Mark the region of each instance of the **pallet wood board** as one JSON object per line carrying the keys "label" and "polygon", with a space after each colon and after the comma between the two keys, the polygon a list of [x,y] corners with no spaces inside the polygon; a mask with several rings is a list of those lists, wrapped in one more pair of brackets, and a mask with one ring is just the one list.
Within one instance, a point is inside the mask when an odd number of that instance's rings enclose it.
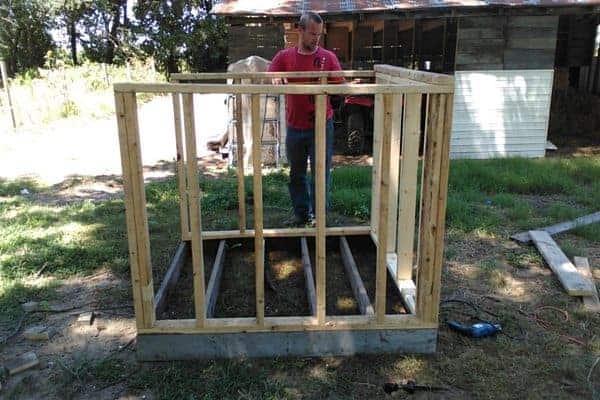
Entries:
{"label": "pallet wood board", "polygon": [[[595,213],[579,217],[571,221],[564,222],[550,226],[542,228],[537,229],[537,231],[544,231],[551,235],[563,232],[582,226],[597,222],[600,222],[600,211]],[[531,238],[529,232],[522,232],[511,236],[511,239],[518,241],[525,244],[531,242]]]}
{"label": "pallet wood board", "polygon": [[[574,256],[574,263],[583,276],[588,279],[595,288],[595,285],[591,271],[591,269],[587,258],[583,257]],[[582,296],[583,303],[586,310],[594,312],[600,312],[600,301],[597,288],[591,296]]]}
{"label": "pallet wood board", "polygon": [[582,276],[547,232],[541,231],[530,231],[529,233],[539,251],[561,283],[569,295],[574,296],[592,296],[596,290],[590,282]]}

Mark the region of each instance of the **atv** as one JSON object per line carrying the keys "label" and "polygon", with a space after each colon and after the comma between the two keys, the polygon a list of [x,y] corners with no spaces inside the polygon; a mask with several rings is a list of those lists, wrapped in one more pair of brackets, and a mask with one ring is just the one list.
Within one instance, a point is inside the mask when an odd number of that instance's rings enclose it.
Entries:
{"label": "atv", "polygon": [[337,127],[336,132],[341,132],[342,137],[338,138],[343,144],[344,153],[348,155],[356,155],[363,154],[368,138],[372,137],[373,133],[374,97],[371,95],[349,95],[349,96],[333,98],[332,105],[335,114],[334,116]]}

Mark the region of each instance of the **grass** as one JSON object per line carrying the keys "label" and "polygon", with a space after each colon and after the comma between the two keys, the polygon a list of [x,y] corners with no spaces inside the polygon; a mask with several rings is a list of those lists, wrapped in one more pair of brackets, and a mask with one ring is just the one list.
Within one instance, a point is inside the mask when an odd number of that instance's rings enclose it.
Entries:
{"label": "grass", "polygon": [[[457,161],[451,162],[447,219],[448,239],[442,296],[447,297],[467,292],[500,317],[509,334],[520,337],[522,328],[527,334],[526,340],[510,340],[506,335],[475,342],[441,328],[438,353],[433,357],[382,355],[377,357],[276,359],[243,361],[177,362],[139,366],[118,358],[92,359],[74,358],[59,373],[60,398],[69,398],[93,384],[96,388],[126,382],[126,388],[135,393],[151,393],[156,399],[299,398],[386,398],[378,387],[387,380],[407,379],[453,387],[452,398],[590,398],[593,389],[586,377],[596,357],[600,357],[600,317],[582,313],[580,304],[565,296],[554,278],[546,277],[524,283],[525,301],[510,297],[498,304],[484,298],[488,294],[508,293],[511,289],[510,271],[544,266],[540,255],[530,247],[506,247],[506,239],[511,233],[564,221],[594,211],[600,203],[600,157],[573,159]],[[128,257],[123,200],[86,201],[54,206],[39,201],[50,190],[30,181],[0,181],[0,325],[5,332],[13,328],[22,316],[20,304],[28,300],[49,301],[56,299],[60,279],[88,274],[105,267],[128,280]],[[147,185],[146,192],[152,255],[157,285],[179,237],[178,186],[173,179]],[[342,167],[332,171],[328,224],[367,223],[370,206],[371,169],[367,167]],[[237,229],[237,180],[231,170],[219,178],[201,177],[203,229]],[[266,226],[279,226],[291,213],[285,170],[265,175],[263,185]],[[593,224],[556,239],[568,255],[584,255],[587,248],[597,249],[600,241],[600,224]],[[538,317],[549,323],[547,328],[540,327],[534,315],[541,304],[569,311],[568,321],[549,308],[539,312]],[[46,274],[58,280],[33,284],[31,277],[45,262],[49,264]],[[252,177],[246,177],[248,227],[252,224]],[[101,296],[128,300],[129,289],[115,287]],[[456,306],[441,309],[441,320],[464,317]],[[29,393],[22,384],[5,395],[16,399]],[[575,345],[571,337],[585,342],[584,346]]]}

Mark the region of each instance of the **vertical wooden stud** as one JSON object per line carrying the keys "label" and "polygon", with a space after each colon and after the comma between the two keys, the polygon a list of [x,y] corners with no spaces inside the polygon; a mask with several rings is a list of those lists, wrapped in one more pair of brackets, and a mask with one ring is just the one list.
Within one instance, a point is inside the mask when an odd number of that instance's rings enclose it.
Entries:
{"label": "vertical wooden stud", "polygon": [[262,183],[262,150],[260,114],[260,95],[256,94],[251,94],[251,110],[253,137],[253,149],[252,153],[253,159],[253,187],[254,209],[255,251],[255,261],[256,265],[255,274],[256,311],[257,323],[264,326],[264,249],[263,226],[263,206]]}
{"label": "vertical wooden stud", "polygon": [[316,265],[317,319],[319,326],[325,323],[326,309],[326,238],[325,234],[326,226],[326,129],[326,95],[317,95],[315,100],[316,112],[315,120],[316,164],[315,194],[316,220]]}
{"label": "vertical wooden stud", "polygon": [[188,187],[187,176],[185,168],[185,158],[182,131],[181,102],[181,95],[178,93],[174,93],[172,97],[174,117],[174,121],[176,145],[176,161],[177,175],[180,198],[180,218],[182,241],[189,241],[191,237],[189,222],[189,208]]}
{"label": "vertical wooden stud", "polygon": [[[245,193],[244,168],[244,138],[243,134],[242,95],[236,93],[235,98],[235,115],[236,127],[235,125],[237,148],[236,154],[237,162],[238,196],[239,227],[240,233],[244,233],[246,229],[246,216]],[[242,81],[239,79],[234,80],[234,84],[238,84]]]}
{"label": "vertical wooden stud", "polygon": [[[402,95],[394,95],[391,112],[391,125],[390,172],[390,178],[388,212],[389,220],[388,225],[387,248],[387,253],[396,253],[396,239],[400,232],[398,232],[398,192],[400,169],[400,159],[402,132]],[[403,235],[405,226],[400,229]]]}

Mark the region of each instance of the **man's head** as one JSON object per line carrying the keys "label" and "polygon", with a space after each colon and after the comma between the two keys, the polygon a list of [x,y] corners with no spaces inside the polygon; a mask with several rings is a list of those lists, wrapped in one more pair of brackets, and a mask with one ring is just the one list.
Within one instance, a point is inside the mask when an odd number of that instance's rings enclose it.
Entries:
{"label": "man's head", "polygon": [[298,45],[301,50],[305,52],[312,52],[316,49],[323,31],[323,21],[319,14],[312,12],[305,12],[301,17],[298,24],[299,28],[299,43]]}

